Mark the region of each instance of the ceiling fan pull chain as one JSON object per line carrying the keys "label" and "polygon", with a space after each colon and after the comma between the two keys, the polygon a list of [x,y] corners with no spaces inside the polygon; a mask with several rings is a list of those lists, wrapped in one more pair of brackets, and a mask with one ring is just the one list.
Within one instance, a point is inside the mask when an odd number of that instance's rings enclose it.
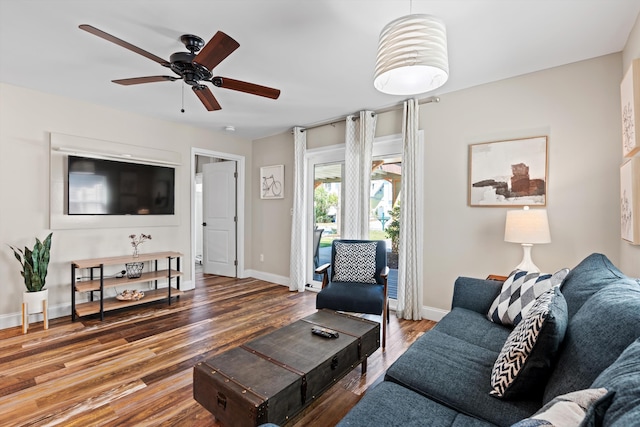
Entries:
{"label": "ceiling fan pull chain", "polygon": [[185,112],[184,105],[184,83],[185,85],[184,81],[181,86],[182,88],[182,105],[181,112],[183,113]]}

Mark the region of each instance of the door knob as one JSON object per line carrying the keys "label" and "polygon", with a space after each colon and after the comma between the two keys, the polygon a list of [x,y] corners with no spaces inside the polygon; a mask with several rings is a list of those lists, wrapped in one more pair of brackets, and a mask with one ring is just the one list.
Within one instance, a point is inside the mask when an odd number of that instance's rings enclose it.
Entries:
{"label": "door knob", "polygon": [[204,221],[202,225],[205,226],[208,224],[205,222]]}

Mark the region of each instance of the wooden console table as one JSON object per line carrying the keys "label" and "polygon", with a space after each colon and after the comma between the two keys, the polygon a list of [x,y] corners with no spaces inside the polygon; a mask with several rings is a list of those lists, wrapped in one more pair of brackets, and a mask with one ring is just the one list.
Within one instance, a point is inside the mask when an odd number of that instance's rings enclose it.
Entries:
{"label": "wooden console table", "polygon": [[[183,274],[180,270],[180,259],[183,255],[178,252],[159,252],[157,253],[142,254],[137,257],[129,256],[99,258],[71,261],[71,281],[72,321],[76,321],[76,316],[81,317],[99,313],[101,320],[104,320],[104,312],[166,299],[170,306],[173,297],[179,298],[184,292],[180,290],[180,279]],[[115,298],[105,298],[105,290],[111,288],[145,282],[154,282],[155,289],[144,291],[144,297],[139,300],[128,300],[122,301]],[[124,268],[126,263],[145,262],[153,263],[154,270],[142,273],[139,278],[115,277],[104,277],[104,266],[120,265]],[[76,269],[90,269],[90,275],[89,280],[76,281]],[[76,296],[77,292],[84,293],[89,292],[89,302],[76,304]],[[158,261],[166,258],[166,269],[158,271]],[[158,287],[158,281],[166,279],[166,287]],[[175,258],[176,262],[175,270],[171,268],[171,263]],[[99,299],[94,301],[94,292],[99,292]],[[175,279],[175,287],[172,287],[172,279]],[[97,276],[94,270],[98,271]]]}

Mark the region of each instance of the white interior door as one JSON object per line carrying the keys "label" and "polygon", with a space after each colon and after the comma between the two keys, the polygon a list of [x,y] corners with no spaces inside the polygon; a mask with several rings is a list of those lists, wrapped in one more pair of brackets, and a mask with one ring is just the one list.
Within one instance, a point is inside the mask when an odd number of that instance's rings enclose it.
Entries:
{"label": "white interior door", "polygon": [[231,277],[237,277],[236,246],[236,161],[224,161],[222,162],[203,164],[203,270],[205,274],[213,274]]}

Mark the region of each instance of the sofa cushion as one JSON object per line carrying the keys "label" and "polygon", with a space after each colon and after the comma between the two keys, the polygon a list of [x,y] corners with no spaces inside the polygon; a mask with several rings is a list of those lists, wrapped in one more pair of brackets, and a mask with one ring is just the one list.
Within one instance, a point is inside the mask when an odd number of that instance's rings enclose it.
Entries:
{"label": "sofa cushion", "polygon": [[514,424],[512,427],[543,427],[566,426],[577,426],[586,419],[588,411],[593,404],[607,393],[607,390],[603,388],[591,389],[581,390],[557,397],[545,405],[531,417]]}
{"label": "sofa cushion", "polygon": [[[618,359],[601,373],[593,383],[592,387],[603,387],[614,392],[612,398],[607,402],[601,402],[603,406],[603,411],[598,412],[604,416],[599,417],[597,412],[593,414],[595,418],[601,418],[594,425],[613,425],[618,422],[621,425],[632,425],[624,423],[624,419],[633,420],[640,420],[640,338],[625,349]],[[631,418],[633,414],[636,418]]]}
{"label": "sofa cushion", "polygon": [[375,275],[376,271],[376,252],[377,242],[348,243],[336,242],[335,246],[334,271],[333,281],[342,282],[376,283]]}
{"label": "sofa cushion", "polygon": [[516,326],[532,307],[538,297],[553,287],[561,285],[563,280],[569,271],[568,269],[563,269],[553,274],[543,274],[536,272],[529,272],[521,270],[514,270],[503,284],[501,291],[492,304],[487,315],[489,319],[493,322],[505,325]]}
{"label": "sofa cushion", "polygon": [[501,288],[503,282],[492,280],[485,280],[476,278],[472,278],[460,276],[456,280],[454,284],[454,291],[452,301],[452,308],[462,308],[480,313],[486,315],[492,303],[500,292]]}
{"label": "sofa cushion", "polygon": [[[491,369],[499,353],[470,343],[438,330],[431,330],[415,341],[399,359],[387,371],[385,379],[395,382],[442,404],[470,416],[482,419],[497,425],[510,425],[533,414],[541,405],[541,400],[537,398],[514,401],[497,399],[489,395]],[[490,323],[486,318],[482,317],[481,322]],[[460,325],[460,329],[464,329],[468,325]]]}
{"label": "sofa cushion", "polygon": [[589,388],[599,374],[616,360],[625,349],[640,336],[640,284],[633,279],[618,279],[617,283],[611,283],[590,297],[570,320],[562,349],[559,355],[556,366],[548,381],[543,399],[545,403],[557,396],[573,391]]}
{"label": "sofa cushion", "polygon": [[586,301],[590,297],[598,291],[608,285],[626,277],[623,273],[618,270],[604,254],[595,253],[590,255],[581,262],[567,274],[562,286],[562,291],[567,303],[569,316],[570,320],[574,315]]}
{"label": "sofa cushion", "polygon": [[467,416],[431,400],[399,385],[388,381],[383,382],[366,391],[365,395],[336,426],[343,427],[369,427],[374,426],[422,427],[427,425],[431,427],[488,427],[496,425]]}
{"label": "sofa cushion", "polygon": [[480,347],[499,353],[511,331],[510,328],[491,322],[487,321],[485,315],[474,311],[455,307],[435,325],[433,329],[452,336]]}
{"label": "sofa cushion", "polygon": [[503,398],[515,398],[519,396],[541,395],[547,379],[551,371],[551,367],[565,334],[568,321],[566,303],[558,288],[554,287],[543,294],[538,298],[526,316],[510,334],[494,364],[491,376],[491,395]]}

